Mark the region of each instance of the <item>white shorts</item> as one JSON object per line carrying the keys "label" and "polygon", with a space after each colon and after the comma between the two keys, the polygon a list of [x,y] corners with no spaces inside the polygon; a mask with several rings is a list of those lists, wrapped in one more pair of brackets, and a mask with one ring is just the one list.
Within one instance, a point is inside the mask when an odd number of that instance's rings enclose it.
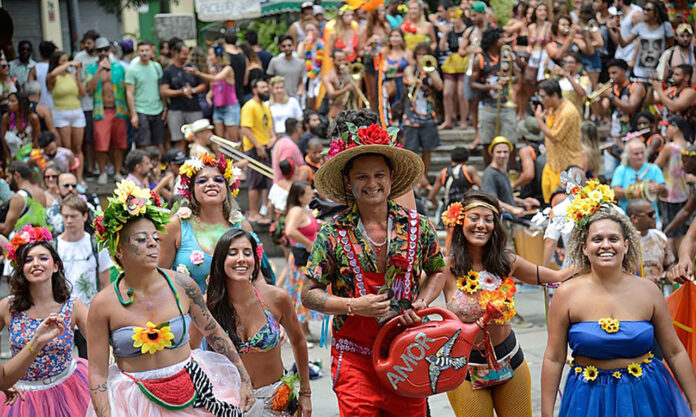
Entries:
{"label": "white shorts", "polygon": [[84,114],[82,109],[66,110],[59,110],[53,109],[52,114],[55,127],[58,128],[68,127],[83,128],[86,126],[86,122]]}

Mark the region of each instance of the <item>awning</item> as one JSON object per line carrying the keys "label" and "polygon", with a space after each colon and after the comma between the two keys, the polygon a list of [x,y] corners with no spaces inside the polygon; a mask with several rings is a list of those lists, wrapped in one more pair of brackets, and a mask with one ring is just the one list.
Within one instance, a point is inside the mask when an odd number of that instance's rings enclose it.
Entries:
{"label": "awning", "polygon": [[[306,0],[274,0],[261,3],[262,12],[262,16],[266,16],[291,12],[299,12],[301,6]],[[320,3],[324,10],[337,8],[340,1],[336,0],[331,0],[327,1],[325,0]]]}

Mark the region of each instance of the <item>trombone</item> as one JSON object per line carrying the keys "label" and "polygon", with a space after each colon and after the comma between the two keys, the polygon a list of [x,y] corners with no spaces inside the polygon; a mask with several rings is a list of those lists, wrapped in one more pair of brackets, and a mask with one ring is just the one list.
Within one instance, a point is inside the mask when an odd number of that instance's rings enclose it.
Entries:
{"label": "trombone", "polygon": [[607,91],[613,87],[613,80],[610,79],[607,83],[597,89],[586,96],[585,100],[588,105],[596,102],[600,100],[603,93]]}
{"label": "trombone", "polygon": [[[245,160],[249,162],[249,167],[258,173],[272,179],[274,178],[272,168],[241,152],[237,149],[241,146],[241,142],[233,142],[213,134],[210,139],[219,145],[223,154],[230,157],[236,161]],[[186,124],[181,127],[181,131],[187,139],[193,136],[192,124]]]}
{"label": "trombone", "polygon": [[[437,70],[437,60],[434,56],[430,55],[425,55],[418,61],[418,66],[426,75],[431,73]],[[408,94],[408,100],[412,101],[416,92],[423,82],[423,78],[417,78],[415,82],[410,86]]]}
{"label": "trombone", "polygon": [[[513,102],[512,92],[513,74],[512,47],[506,44],[501,46],[500,51],[500,71],[502,74],[498,81],[502,81],[501,86],[507,89],[505,93],[507,97],[504,107],[509,108],[513,108],[517,105]],[[500,136],[501,111],[502,97],[505,91],[501,88],[497,95],[496,114],[494,136]]]}
{"label": "trombone", "polygon": [[349,74],[348,81],[354,86],[356,91],[359,98],[367,109],[370,109],[370,105],[369,101],[361,90],[356,83],[361,81],[364,76],[365,72],[365,66],[362,64],[357,62],[350,65],[349,70]]}

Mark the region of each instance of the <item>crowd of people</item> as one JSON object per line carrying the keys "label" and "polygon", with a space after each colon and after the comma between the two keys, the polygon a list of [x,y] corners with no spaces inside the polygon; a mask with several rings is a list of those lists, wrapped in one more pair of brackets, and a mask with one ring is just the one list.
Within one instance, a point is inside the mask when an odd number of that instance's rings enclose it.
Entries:
{"label": "crowd of people", "polygon": [[[696,405],[696,379],[685,348],[676,336],[664,298],[694,273],[696,188],[695,8],[683,1],[517,1],[507,20],[487,2],[441,0],[434,9],[416,0],[340,4],[334,14],[311,2],[302,3],[299,17],[278,40],[276,57],[259,45],[257,31],[232,27],[200,47],[176,38],[158,42],[108,39],[89,29],[72,57],[47,39],[38,45],[38,63],[31,41],[18,41],[16,59],[0,56],[1,159],[0,232],[11,295],[0,302],[0,326],[9,329],[12,359],[0,368],[0,416],[117,416],[166,415],[267,416],[312,414],[309,349],[329,335],[310,333],[310,322],[331,321],[331,377],[341,415],[427,415],[427,399],[400,397],[380,383],[372,364],[372,345],[386,319],[399,315],[401,327],[420,324],[419,312],[443,294],[447,307],[462,323],[480,323],[489,303],[502,312],[473,342],[466,381],[446,395],[456,416],[532,416],[531,374],[513,327],[526,324],[514,309],[515,284],[559,285],[549,306],[547,347],[542,370],[542,417],[552,416],[564,365],[570,366],[560,404],[560,416],[691,416]],[[510,250],[512,229],[544,227],[542,260],[532,262]],[[471,140],[448,148],[440,142],[442,131],[471,132]],[[284,260],[273,265],[260,235],[267,233]],[[295,360],[294,374],[285,371],[280,348],[287,340]],[[449,165],[435,172],[432,156],[439,149],[450,153]],[[109,184],[115,184],[111,197],[98,197]],[[247,192],[248,205],[239,205],[239,192]]]}

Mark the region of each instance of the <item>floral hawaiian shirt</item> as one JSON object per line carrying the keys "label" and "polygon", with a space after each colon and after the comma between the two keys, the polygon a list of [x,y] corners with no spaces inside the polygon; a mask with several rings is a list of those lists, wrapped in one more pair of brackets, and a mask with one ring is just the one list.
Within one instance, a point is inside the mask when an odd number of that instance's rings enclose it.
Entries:
{"label": "floral hawaiian shirt", "polygon": [[[359,262],[364,272],[377,272],[376,259],[371,247],[358,229],[359,215],[357,204],[351,208],[339,214],[330,222],[322,226],[316,238],[306,269],[306,277],[313,279],[324,285],[331,285],[332,294],[342,297],[354,297],[354,276],[339,240],[338,229],[351,230],[358,241],[354,247]],[[435,229],[425,215],[420,217],[420,233],[417,249],[420,256],[416,256],[413,267],[412,293],[417,293],[421,272],[431,275],[446,265],[440,250]],[[390,257],[394,258],[393,254],[408,252],[408,211],[389,199],[388,204],[388,215],[393,223],[389,248]],[[334,331],[338,331],[347,318],[347,315],[335,315],[333,325]]]}
{"label": "floral hawaiian shirt", "polygon": [[[125,86],[125,68],[119,62],[111,61],[111,83],[114,95],[116,115],[121,119],[128,120],[129,112],[127,108]],[[102,120],[104,117],[104,107],[101,78],[97,83],[93,96],[94,101],[93,120]],[[98,62],[94,62],[85,67],[85,83],[88,83],[96,74],[98,70]]]}

